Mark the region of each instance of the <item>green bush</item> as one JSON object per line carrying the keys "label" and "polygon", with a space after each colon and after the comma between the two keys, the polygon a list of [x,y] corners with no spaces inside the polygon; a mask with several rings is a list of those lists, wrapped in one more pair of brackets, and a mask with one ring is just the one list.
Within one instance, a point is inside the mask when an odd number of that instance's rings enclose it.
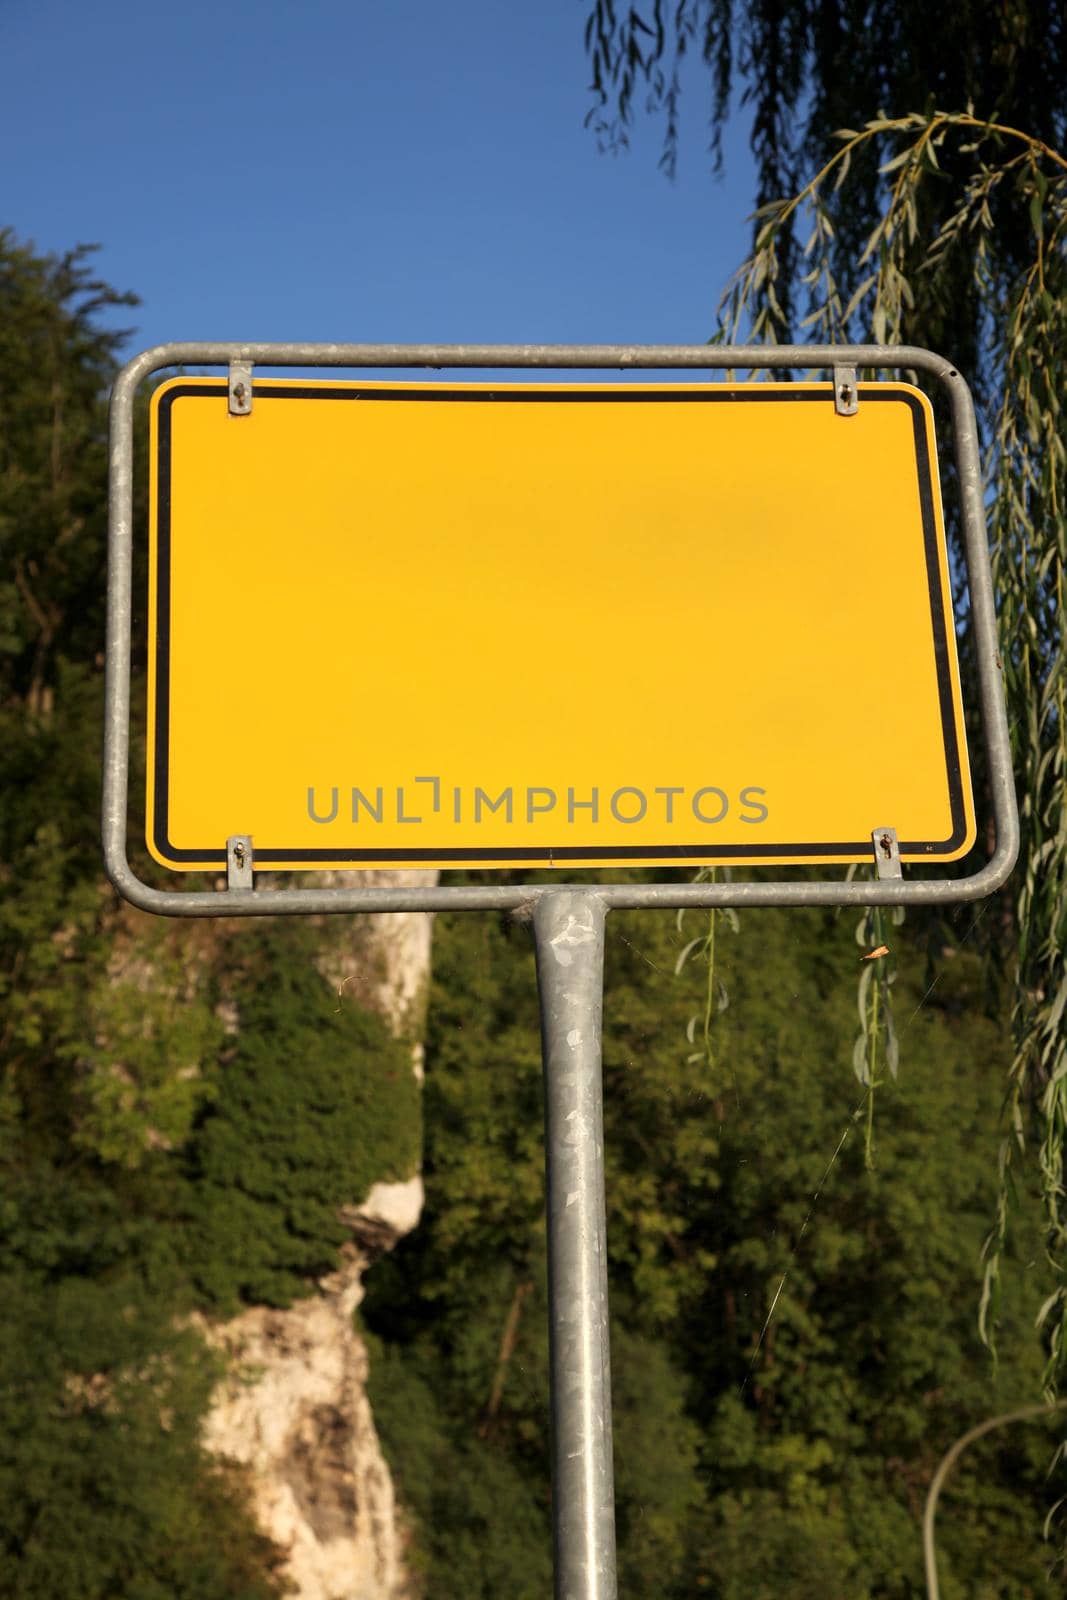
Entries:
{"label": "green bush", "polygon": [[239,1300],[282,1306],[336,1264],[337,1249],[348,1234],[337,1218],[338,1207],[362,1199],[375,1180],[406,1179],[418,1168],[422,1113],[408,1045],[392,1037],[383,1022],[333,994],[315,968],[314,932],[294,921],[255,931],[235,945],[240,971],[229,976],[240,1018],[238,1036],[219,1074],[216,1092],[185,1150],[179,1203],[183,1220],[181,1246],[199,1296],[215,1309],[232,1310]]}

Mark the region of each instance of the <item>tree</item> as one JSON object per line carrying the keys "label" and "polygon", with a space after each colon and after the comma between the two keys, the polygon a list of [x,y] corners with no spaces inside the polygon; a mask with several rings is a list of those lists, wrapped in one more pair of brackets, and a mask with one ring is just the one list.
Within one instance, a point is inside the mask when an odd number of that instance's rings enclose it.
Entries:
{"label": "tree", "polygon": [[[919,1590],[921,1489],[963,1422],[1015,1399],[1038,1381],[1041,1357],[1016,1306],[1006,1317],[998,1376],[977,1341],[968,1289],[996,1184],[990,1160],[999,1097],[987,1065],[1005,1045],[1006,1017],[988,1008],[980,958],[941,930],[934,953],[944,970],[925,1004],[924,935],[916,924],[899,929],[907,1080],[881,1097],[878,1170],[863,1163],[862,1096],[839,1068],[852,1054],[856,954],[849,923],[831,911],[783,911],[743,917],[736,932],[722,926],[716,962],[718,1058],[686,1044],[686,1018],[702,1012],[704,973],[692,962],[670,975],[697,921],[643,912],[609,918],[604,1029],[605,1119],[620,1590],[680,1599],[700,1595],[901,1600]],[[361,1313],[374,1331],[371,1401],[404,1498],[416,1515],[415,1546],[435,1600],[544,1592],[550,1544],[542,1120],[533,957],[528,931],[513,920],[439,916],[426,1064],[427,1213],[420,1228],[373,1272]],[[1047,1594],[1039,1539],[1046,1439],[1002,1435],[958,1482],[940,1537],[946,1596]],[[1020,1234],[1036,1238],[1036,1210],[1024,1204]]]}
{"label": "tree", "polygon": [[586,24],[598,131],[607,143],[625,142],[640,89],[665,121],[664,164],[672,169],[679,145],[680,66],[687,54],[698,53],[712,78],[712,142],[716,155],[735,77],[753,111],[752,139],[758,170],[753,252],[722,299],[718,339],[909,342],[945,349],[974,379],[986,449],[987,501],[999,601],[1002,657],[1023,823],[1023,847],[1009,911],[981,924],[985,947],[1010,968],[1014,1024],[1000,1198],[988,1253],[981,1323],[992,1338],[1013,1165],[1030,1140],[1038,1146],[1049,1250],[1059,1284],[1042,1309],[1052,1383],[1067,1354],[1067,1223],[1062,1204],[1067,1113],[1067,852],[1064,609],[1067,550],[1067,419],[1059,393],[1067,331],[1067,31],[1061,7],[1027,0],[1003,9],[976,5],[937,10],[906,0],[883,6],[854,3],[700,0],[617,11],[612,0],[596,0]]}
{"label": "tree", "polygon": [[135,303],[96,278],[85,246],[58,258],[37,253],[5,230],[0,233],[0,980],[0,1294],[5,1310],[0,1355],[0,1595],[88,1600],[98,1595],[266,1600],[277,1592],[277,1554],[248,1518],[243,1485],[201,1451],[198,1430],[216,1370],[201,1340],[175,1320],[188,1304],[152,1224],[175,1187],[165,1179],[169,1144],[186,1138],[211,1082],[198,1068],[218,1052],[220,1031],[209,1000],[192,994],[157,933],[117,941],[114,907],[101,888],[97,833],[106,513],[106,393],[124,335],[101,326],[100,312]]}
{"label": "tree", "polygon": [[343,1006],[319,969],[325,934],[287,918],[222,934],[125,910],[103,881],[98,834],[107,486],[107,393],[123,336],[101,326],[101,311],[133,303],[94,277],[86,248],[54,259],[0,232],[0,1069],[0,1598],[82,1600],[265,1600],[282,1592],[281,1554],[251,1521],[246,1483],[204,1453],[199,1430],[219,1368],[189,1313],[224,1314],[251,1298],[281,1304],[311,1291],[347,1236],[336,1212],[379,1178],[406,1178],[417,1162],[420,1116],[408,1045],[353,1000]]}
{"label": "tree", "polygon": [[[1049,146],[1063,146],[1067,124],[1067,29],[1057,0],[1024,0],[999,8],[973,1],[933,11],[920,0],[896,0],[883,5],[864,0],[676,0],[619,8],[613,0],[594,0],[587,15],[586,43],[592,67],[594,104],[590,117],[605,144],[625,144],[637,105],[664,121],[663,164],[671,172],[678,158],[681,124],[681,68],[688,57],[699,56],[711,79],[710,134],[714,161],[721,162],[721,136],[736,86],[752,118],[751,140],[757,168],[757,208],[791,195],[833,154],[835,129],[862,127],[878,116],[977,109],[982,118],[1018,126]],[[855,156],[850,192],[831,206],[836,232],[832,253],[835,276],[842,283],[860,281],[854,267],[886,193],[877,141]],[[919,295],[912,320],[932,347],[948,350],[970,374],[978,371],[984,315],[978,296],[965,292],[954,302]],[[779,293],[787,327],[804,299],[796,235],[788,220],[780,235]],[[998,203],[998,245],[1017,268],[1029,257],[1025,206]],[[931,185],[922,198],[918,240],[929,240],[955,208],[952,184]],[[949,177],[958,177],[970,164],[964,159],[961,168],[945,164]]]}

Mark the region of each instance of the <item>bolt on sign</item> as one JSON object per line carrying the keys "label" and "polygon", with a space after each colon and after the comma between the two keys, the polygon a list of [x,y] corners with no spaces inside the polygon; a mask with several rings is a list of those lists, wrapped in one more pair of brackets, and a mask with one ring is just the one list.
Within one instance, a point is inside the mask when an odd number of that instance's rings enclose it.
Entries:
{"label": "bolt on sign", "polygon": [[891,824],[904,861],[952,862],[970,850],[975,832],[932,411],[922,391],[898,381],[860,383],[850,412],[827,383],[405,383],[258,379],[236,408],[222,379],[176,377],[153,395],[147,809],[150,852],[175,870],[222,869],[228,837],[252,836],[257,868],[792,864],[870,862],[872,830]]}

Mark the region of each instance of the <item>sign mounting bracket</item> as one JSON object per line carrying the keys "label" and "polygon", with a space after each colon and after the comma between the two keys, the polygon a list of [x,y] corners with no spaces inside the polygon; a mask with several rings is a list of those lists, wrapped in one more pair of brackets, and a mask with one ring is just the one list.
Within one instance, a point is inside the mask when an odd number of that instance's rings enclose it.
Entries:
{"label": "sign mounting bracket", "polygon": [[234,835],[227,839],[226,852],[227,890],[254,889],[253,873],[254,857],[252,839],[250,835]]}
{"label": "sign mounting bracket", "polygon": [[838,415],[851,416],[858,414],[859,403],[856,368],[852,366],[835,366],[833,370],[835,409]]}
{"label": "sign mounting bracket", "polygon": [[234,361],[229,364],[228,375],[228,413],[233,416],[241,416],[250,415],[252,411],[252,384],[253,362]]}
{"label": "sign mounting bracket", "polygon": [[897,830],[890,827],[883,827],[873,830],[872,837],[875,861],[877,879],[899,879],[903,877]]}

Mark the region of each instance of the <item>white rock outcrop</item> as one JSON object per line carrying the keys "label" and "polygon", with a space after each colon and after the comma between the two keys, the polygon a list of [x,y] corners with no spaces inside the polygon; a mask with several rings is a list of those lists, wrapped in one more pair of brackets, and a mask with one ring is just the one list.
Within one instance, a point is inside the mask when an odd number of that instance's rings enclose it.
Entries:
{"label": "white rock outcrop", "polygon": [[[228,1357],[228,1373],[216,1392],[203,1432],[207,1448],[246,1467],[256,1517],[264,1532],[285,1552],[284,1574],[297,1600],[404,1600],[413,1592],[404,1560],[406,1536],[366,1395],[368,1355],[352,1316],[363,1297],[363,1274],[372,1261],[417,1224],[423,1201],[422,1179],[416,1174],[405,1181],[379,1181],[340,1212],[353,1235],[337,1271],[321,1281],[316,1293],[283,1310],[255,1306],[227,1323],[203,1328],[208,1341]],[[319,966],[324,978],[350,1003],[358,1003],[383,1016],[396,1034],[411,1041],[413,1071],[421,1077],[421,1024],[429,977],[432,919],[424,913],[404,913],[377,917],[323,919]],[[320,874],[321,883],[428,884],[435,873]]]}
{"label": "white rock outcrop", "polygon": [[353,1247],[340,1270],[322,1283],[319,1294],[282,1311],[258,1307],[207,1333],[210,1342],[227,1354],[229,1372],[216,1394],[204,1433],[206,1447],[247,1467],[256,1519],[286,1554],[285,1575],[301,1600],[400,1600],[410,1592],[404,1560],[404,1533],[398,1516],[391,1476],[383,1457],[366,1394],[367,1352],[353,1325],[353,1313],[362,1298],[365,1260]]}

